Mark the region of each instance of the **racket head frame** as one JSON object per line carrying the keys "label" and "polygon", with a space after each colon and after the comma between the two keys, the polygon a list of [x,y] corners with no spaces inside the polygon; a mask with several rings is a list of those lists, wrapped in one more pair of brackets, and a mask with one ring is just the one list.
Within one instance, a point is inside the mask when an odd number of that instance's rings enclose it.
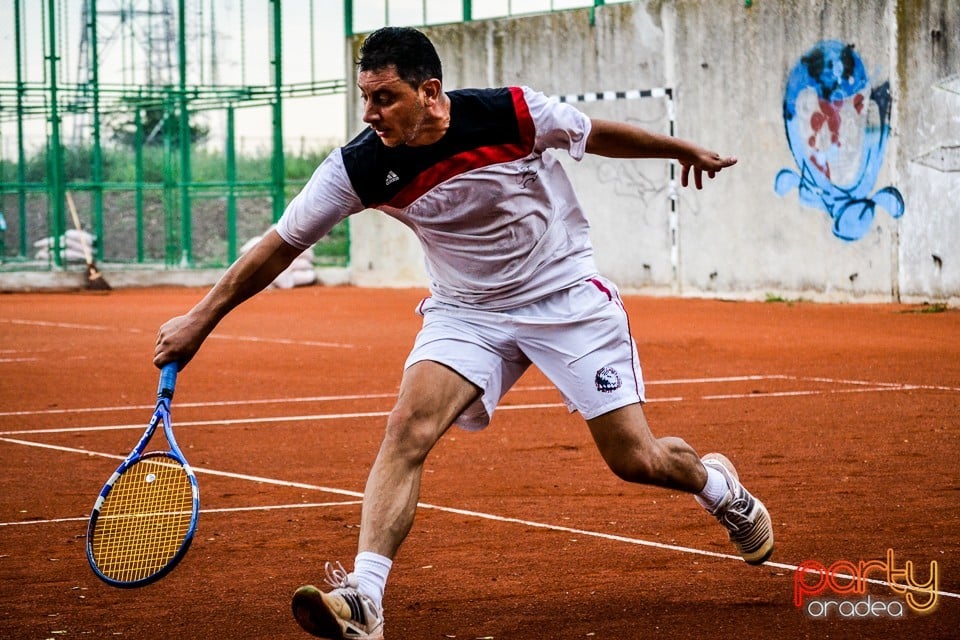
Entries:
{"label": "racket head frame", "polygon": [[[147,428],[136,445],[106,482],[99,494],[89,518],[86,536],[86,553],[88,561],[95,575],[108,584],[122,588],[132,588],[144,586],[160,579],[172,570],[182,559],[190,547],[197,527],[199,516],[199,489],[195,474],[183,455],[173,434],[170,410],[178,368],[176,362],[163,367],[157,394],[157,404]],[[191,516],[187,531],[176,553],[165,565],[153,573],[140,579],[128,581],[115,579],[103,573],[98,566],[94,553],[95,531],[104,502],[120,477],[138,462],[161,457],[169,458],[182,467],[189,481],[191,489]],[[143,452],[161,424],[171,450]]]}

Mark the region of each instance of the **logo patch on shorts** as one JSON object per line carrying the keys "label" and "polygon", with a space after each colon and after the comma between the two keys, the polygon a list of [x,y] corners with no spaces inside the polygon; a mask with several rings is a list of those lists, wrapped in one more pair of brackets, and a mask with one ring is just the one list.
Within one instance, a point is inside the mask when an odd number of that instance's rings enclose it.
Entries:
{"label": "logo patch on shorts", "polygon": [[595,383],[598,391],[606,393],[615,391],[621,387],[622,383],[621,379],[616,370],[610,367],[603,367],[596,372]]}

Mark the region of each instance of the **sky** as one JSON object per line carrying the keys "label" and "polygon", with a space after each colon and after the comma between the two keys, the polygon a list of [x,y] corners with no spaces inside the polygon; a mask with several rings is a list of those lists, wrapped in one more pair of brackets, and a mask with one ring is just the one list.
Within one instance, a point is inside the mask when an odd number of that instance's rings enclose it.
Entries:
{"label": "sky", "polygon": [[[188,73],[190,84],[222,84],[270,85],[272,81],[269,4],[266,0],[187,0],[188,32],[187,56],[193,63]],[[282,0],[283,83],[343,79],[345,72],[343,8],[341,0]],[[97,0],[101,87],[109,84],[146,85],[148,56],[145,42],[149,19],[143,15],[134,21],[121,21],[119,13],[132,5],[139,10],[146,10],[150,0]],[[285,145],[323,146],[342,141],[345,136],[344,95],[286,100],[284,109]],[[46,0],[22,0],[25,40],[22,46],[26,82],[44,83],[47,72],[43,49],[48,36],[41,17]],[[79,79],[83,0],[56,0],[58,6],[66,6],[66,19],[57,25],[62,59],[59,72],[59,83],[75,83]],[[235,111],[240,150],[251,151],[270,149],[271,114],[269,108],[246,108]],[[0,84],[16,82],[13,0],[0,0]],[[41,117],[24,123],[28,146],[43,144],[48,124]],[[199,115],[211,129],[212,144],[223,143],[225,115],[220,111]],[[15,144],[16,124],[5,120],[0,127],[4,157],[10,157]],[[173,83],[179,82],[176,73],[177,43],[172,44]],[[14,99],[9,93],[2,96],[4,109],[12,107]],[[65,136],[70,134],[72,119],[65,115],[63,127]],[[152,25],[159,29],[163,21],[154,18]],[[214,72],[212,49],[217,51]],[[153,0],[153,6],[161,6],[161,0]],[[170,0],[175,11],[179,1]],[[314,15],[311,30],[311,3]],[[153,70],[160,78],[163,71]]]}
{"label": "sky", "polygon": [[[269,0],[186,0],[188,29],[187,56],[191,61],[190,83],[266,85],[272,83]],[[343,0],[282,0],[283,84],[342,79],[346,74]],[[175,12],[179,0],[97,0],[101,84],[146,84],[147,57],[145,35],[151,20],[142,13],[150,6],[157,7],[168,1]],[[341,143],[357,132],[347,132],[344,94],[284,100],[284,136],[286,149],[323,147]],[[462,0],[354,0],[354,32],[368,32],[385,24],[402,25],[434,24],[460,21]],[[57,25],[61,51],[60,82],[76,83],[81,73],[80,46],[84,0],[54,0],[67,11]],[[42,83],[47,72],[43,50],[47,34],[41,15],[49,0],[21,0],[26,39],[23,45],[26,81]],[[593,5],[592,0],[472,0],[474,19]],[[269,108],[248,108],[236,110],[239,152],[269,152],[271,114]],[[0,0],[0,84],[9,86],[16,81],[14,13],[14,0]],[[0,123],[0,150],[6,159],[15,153],[16,126],[5,117]],[[223,143],[225,114],[218,112],[201,116],[211,128],[211,147]],[[24,123],[28,146],[43,145],[47,124],[41,118]],[[137,20],[120,20],[121,11],[132,7],[141,13]],[[4,110],[14,105],[10,93],[0,94]],[[64,136],[69,136],[73,121],[67,116],[64,121]],[[177,50],[174,42],[172,55],[175,74]],[[153,18],[153,27],[159,27],[163,21]]]}

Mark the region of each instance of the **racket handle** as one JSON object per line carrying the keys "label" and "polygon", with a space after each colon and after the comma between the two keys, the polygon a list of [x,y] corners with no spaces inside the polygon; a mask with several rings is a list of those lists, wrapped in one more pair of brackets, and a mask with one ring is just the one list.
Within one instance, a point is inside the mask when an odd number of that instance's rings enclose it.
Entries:
{"label": "racket handle", "polygon": [[179,366],[177,362],[172,362],[165,365],[162,369],[157,394],[159,398],[163,398],[172,399],[175,387]]}

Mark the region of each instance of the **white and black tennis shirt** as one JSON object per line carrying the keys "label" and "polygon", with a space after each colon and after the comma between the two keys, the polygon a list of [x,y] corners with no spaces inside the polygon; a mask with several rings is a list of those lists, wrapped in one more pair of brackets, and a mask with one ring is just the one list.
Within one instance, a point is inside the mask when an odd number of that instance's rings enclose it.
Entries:
{"label": "white and black tennis shirt", "polygon": [[574,107],[522,86],[496,89],[449,91],[451,110],[449,128],[443,137],[433,145],[388,147],[369,129],[329,155],[286,209],[276,228],[283,239],[295,247],[307,249],[347,216],[368,208],[380,210],[410,227],[422,243],[432,296],[449,304],[498,310],[521,306],[568,287],[596,273],[589,236],[589,225],[566,173],[549,149],[564,149],[575,160],[583,158],[591,120]]}

